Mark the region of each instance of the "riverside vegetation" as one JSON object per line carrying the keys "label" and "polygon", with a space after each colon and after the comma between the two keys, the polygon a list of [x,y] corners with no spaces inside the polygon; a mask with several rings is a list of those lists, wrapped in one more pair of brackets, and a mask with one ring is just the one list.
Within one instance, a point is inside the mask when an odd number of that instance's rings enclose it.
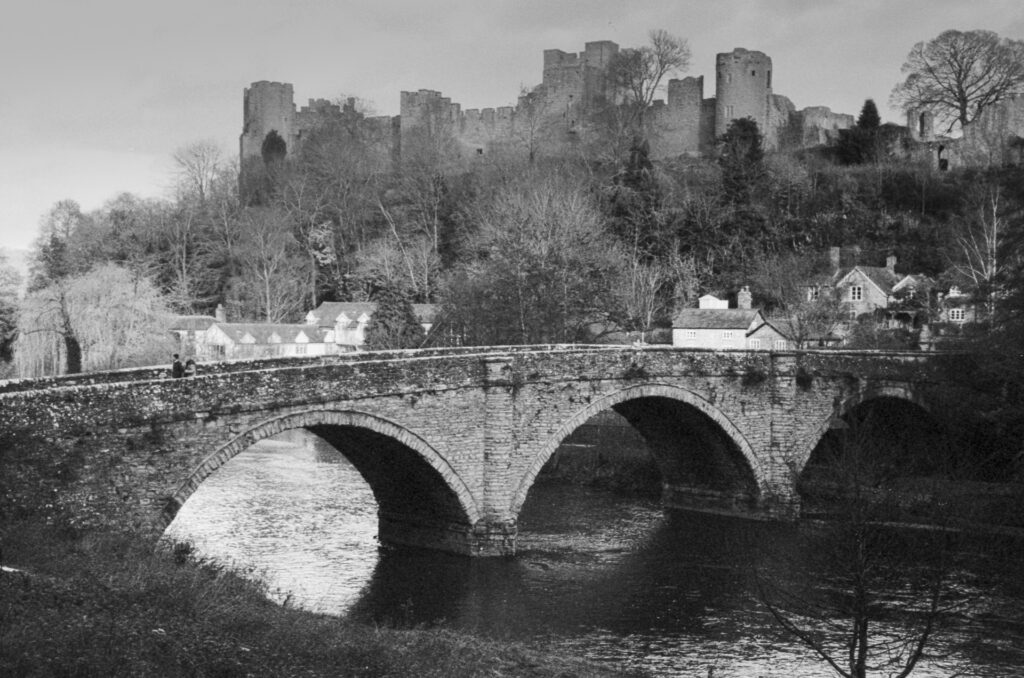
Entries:
{"label": "riverside vegetation", "polygon": [[262,586],[225,567],[193,559],[188,546],[162,547],[135,534],[78,529],[40,500],[38,506],[10,505],[11,489],[5,481],[0,516],[0,560],[5,568],[0,575],[0,676],[301,676],[546,677],[647,675],[547,652],[540,647],[487,640],[443,628],[404,628],[402,619],[383,627],[364,625],[271,602]]}
{"label": "riverside vegetation", "polygon": [[545,677],[646,675],[545,652],[543,648],[487,640],[443,628],[372,627],[282,606],[267,599],[259,585],[223,567],[188,560],[185,550],[155,550],[154,544],[128,534],[98,533],[80,534],[29,519],[3,525],[4,562],[18,566],[19,572],[5,570],[0,579],[0,672],[6,676],[359,676],[414,676],[446,678],[453,676],[510,676]]}

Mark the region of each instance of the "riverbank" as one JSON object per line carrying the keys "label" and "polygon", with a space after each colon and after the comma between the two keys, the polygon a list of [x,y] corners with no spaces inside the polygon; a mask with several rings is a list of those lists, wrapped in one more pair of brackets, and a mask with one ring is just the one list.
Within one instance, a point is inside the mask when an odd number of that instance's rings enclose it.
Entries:
{"label": "riverbank", "polygon": [[0,524],[0,673],[5,676],[359,676],[486,677],[507,676],[547,677],[647,675],[548,652],[541,647],[496,642],[441,628],[383,628],[351,623],[339,618],[314,614],[269,602],[259,585],[223,568],[193,561],[182,549],[171,553],[133,535],[93,532],[81,534],[29,520]]}

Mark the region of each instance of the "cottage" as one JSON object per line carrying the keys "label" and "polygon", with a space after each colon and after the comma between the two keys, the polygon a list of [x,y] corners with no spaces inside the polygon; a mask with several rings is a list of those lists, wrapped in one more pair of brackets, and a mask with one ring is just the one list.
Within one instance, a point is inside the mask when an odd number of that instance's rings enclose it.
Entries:
{"label": "cottage", "polygon": [[317,328],[302,324],[244,323],[228,323],[214,322],[204,330],[197,332],[192,354],[201,360],[214,360],[240,358],[286,357],[333,354],[337,352],[337,347],[324,342],[324,333]]}
{"label": "cottage", "polygon": [[727,300],[719,299],[709,294],[699,299],[699,309],[683,309],[674,317],[672,330],[673,346],[690,348],[769,350],[783,350],[790,347],[789,341],[781,329],[765,319],[760,310],[751,308],[751,296],[748,288],[744,287],[737,295],[738,308],[729,308]]}
{"label": "cottage", "polygon": [[[365,332],[367,325],[377,306],[375,302],[322,302],[317,308],[307,313],[305,320],[308,325],[315,326],[325,332],[325,342],[348,347],[362,347],[365,343]],[[426,333],[429,333],[434,324],[438,310],[436,304],[412,304],[414,314]]]}

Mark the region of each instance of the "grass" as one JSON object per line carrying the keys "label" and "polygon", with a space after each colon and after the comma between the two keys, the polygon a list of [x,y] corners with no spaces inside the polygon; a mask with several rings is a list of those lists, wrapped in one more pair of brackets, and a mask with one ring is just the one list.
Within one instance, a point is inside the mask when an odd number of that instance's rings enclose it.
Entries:
{"label": "grass", "polygon": [[79,533],[30,519],[0,522],[0,564],[20,571],[0,573],[0,676],[137,676],[232,677],[236,676],[469,677],[545,677],[645,675],[606,665],[597,665],[526,645],[495,642],[445,629],[379,628],[283,607],[268,601],[259,585],[220,567],[194,562],[179,552],[156,550],[153,544],[134,535],[102,532]]}

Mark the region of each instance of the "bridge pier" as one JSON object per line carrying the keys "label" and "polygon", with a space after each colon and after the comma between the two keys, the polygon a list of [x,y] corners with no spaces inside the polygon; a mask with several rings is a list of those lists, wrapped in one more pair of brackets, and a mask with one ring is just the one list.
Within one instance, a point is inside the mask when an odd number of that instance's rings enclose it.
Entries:
{"label": "bridge pier", "polygon": [[514,556],[516,549],[517,527],[515,521],[503,523],[482,521],[473,526],[455,523],[429,522],[409,516],[387,515],[381,512],[379,516],[378,539],[384,545],[440,550],[464,556],[483,557]]}

